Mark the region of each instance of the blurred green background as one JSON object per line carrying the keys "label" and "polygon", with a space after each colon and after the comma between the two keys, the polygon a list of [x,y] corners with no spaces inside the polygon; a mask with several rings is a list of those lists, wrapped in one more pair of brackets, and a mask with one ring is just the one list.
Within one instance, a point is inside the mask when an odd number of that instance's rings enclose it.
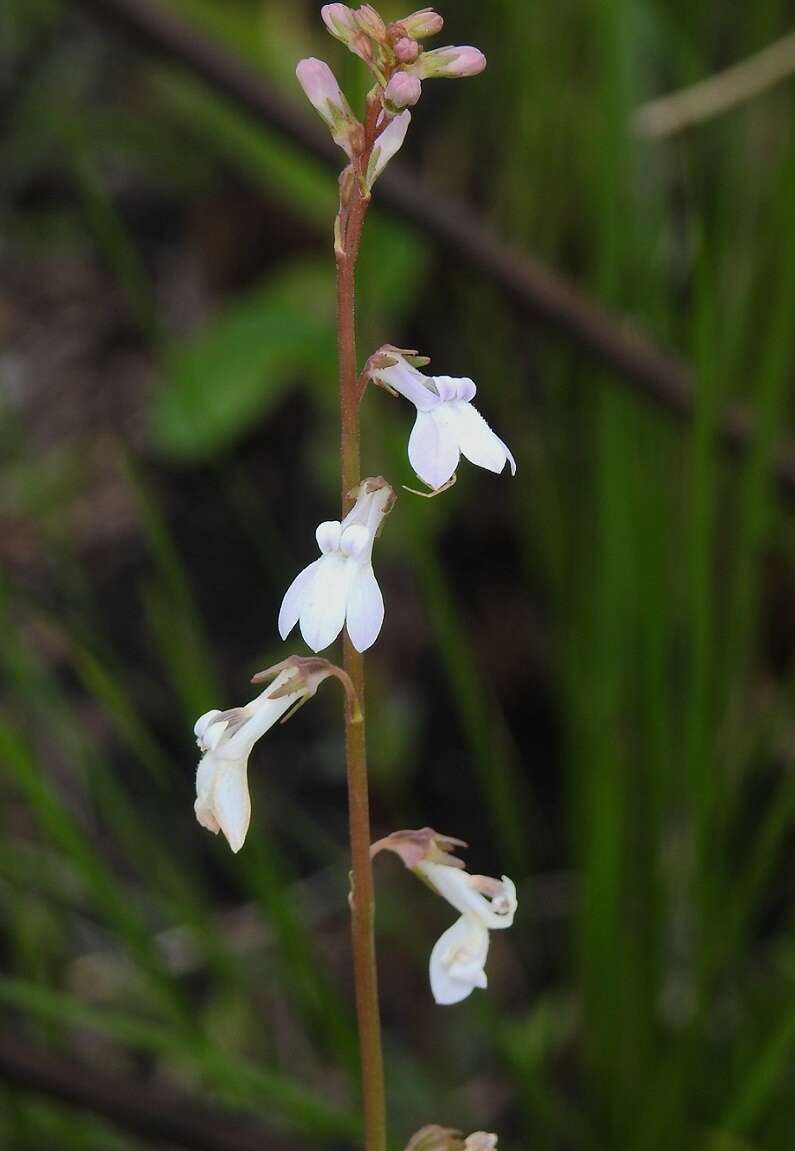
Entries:
{"label": "blurred green background", "polygon": [[[693,364],[695,419],[685,428],[642,403],[581,351],[549,336],[476,271],[376,210],[368,224],[360,276],[360,357],[387,341],[424,350],[440,373],[475,377],[481,408],[519,458],[516,481],[462,467],[456,489],[430,504],[404,492],[376,555],[388,619],[368,666],[374,832],[429,824],[469,840],[471,870],[515,877],[521,895],[516,927],[493,941],[489,990],[450,1010],[432,1006],[426,957],[451,915],[395,863],[378,860],[378,936],[392,1133],[399,1148],[425,1122],[499,1131],[504,1151],[783,1151],[795,1144],[795,918],[790,860],[795,840],[795,546],[791,516],[771,480],[771,462],[791,426],[795,297],[795,150],[792,85],[786,83],[670,139],[639,139],[631,127],[637,107],[758,51],[795,27],[795,7],[781,0],[491,0],[455,0],[441,42],[478,44],[490,58],[485,75],[462,84],[428,83],[402,158],[435,191],[476,207],[517,249],[544,259]],[[149,1092],[172,1089],[255,1118],[269,1147],[342,1148],[357,1145],[357,1072],[348,940],[345,799],[339,696],[333,687],[259,748],[252,761],[253,831],[237,859],[193,821],[194,718],[247,700],[250,674],[302,646],[277,644],[276,613],[288,581],[315,556],[314,525],[336,513],[338,478],[332,255],[335,176],[178,70],[154,62],[71,0],[5,0],[0,9],[0,667],[2,1042],[28,1045],[117,1076],[146,1109]],[[249,62],[301,108],[294,63],[308,53],[331,61],[353,102],[367,90],[363,68],[324,32],[315,0],[159,0],[159,4]],[[0,1078],[0,1146],[15,1151],[112,1151],[154,1145],[9,1083]],[[405,447],[412,410],[373,388],[365,400],[365,471],[412,485]],[[758,430],[744,464],[726,463],[714,446],[718,414],[736,400],[755,411]]]}

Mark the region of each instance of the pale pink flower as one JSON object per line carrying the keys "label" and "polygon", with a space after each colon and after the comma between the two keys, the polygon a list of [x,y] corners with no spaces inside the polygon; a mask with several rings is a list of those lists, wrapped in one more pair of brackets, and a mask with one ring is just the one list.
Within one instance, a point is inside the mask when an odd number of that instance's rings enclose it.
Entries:
{"label": "pale pink flower", "polygon": [[299,63],[296,70],[297,78],[310,102],[326,124],[335,142],[352,158],[362,137],[362,126],[354,115],[330,67],[323,61],[313,58],[306,58]]}
{"label": "pale pink flower", "polygon": [[409,70],[421,79],[436,78],[463,78],[477,75],[485,69],[487,63],[485,55],[477,48],[470,46],[451,46],[422,53]]}

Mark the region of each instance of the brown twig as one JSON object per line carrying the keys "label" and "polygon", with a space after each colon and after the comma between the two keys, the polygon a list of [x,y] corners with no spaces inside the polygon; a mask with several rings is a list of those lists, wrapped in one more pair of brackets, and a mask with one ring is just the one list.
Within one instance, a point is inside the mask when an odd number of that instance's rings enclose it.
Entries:
{"label": "brown twig", "polygon": [[[495,282],[516,304],[546,327],[571,340],[616,374],[616,381],[683,423],[691,419],[693,408],[693,376],[687,364],[675,354],[661,347],[624,319],[618,318],[568,282],[565,278],[503,242],[475,213],[424,187],[421,182],[394,162],[379,180],[379,204],[419,228],[457,258],[466,260]],[[338,167],[339,153],[326,134],[270,85],[257,72],[148,0],[79,0],[85,6],[130,35],[147,50],[182,66],[263,124],[278,131],[322,161]],[[720,442],[731,456],[741,457],[748,452],[755,430],[749,414],[732,410],[720,425]],[[795,497],[795,445],[787,444],[778,453],[774,469],[781,489],[790,498]]]}
{"label": "brown twig", "polygon": [[639,108],[634,116],[633,125],[637,135],[653,139],[666,138],[722,115],[766,92],[795,74],[795,33],[790,33],[752,56],[691,86],[650,101]]}
{"label": "brown twig", "polygon": [[194,1151],[277,1151],[279,1147],[286,1151],[287,1144],[279,1144],[269,1132],[242,1124],[237,1118],[204,1108],[192,1097],[153,1089],[150,1085],[109,1075],[96,1067],[83,1066],[10,1038],[1,1038],[0,1043],[0,1081],[19,1089],[55,1100],[70,1107],[88,1111],[135,1135]]}

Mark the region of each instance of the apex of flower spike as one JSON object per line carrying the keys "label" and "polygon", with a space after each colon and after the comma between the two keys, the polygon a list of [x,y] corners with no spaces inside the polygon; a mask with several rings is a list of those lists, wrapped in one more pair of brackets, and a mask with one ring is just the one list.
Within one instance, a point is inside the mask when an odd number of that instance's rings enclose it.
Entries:
{"label": "apex of flower spike", "polygon": [[431,8],[425,8],[395,22],[390,28],[390,32],[405,36],[417,40],[424,39],[438,34],[444,28],[444,19]]}
{"label": "apex of flower spike", "polygon": [[428,861],[441,865],[461,869],[465,867],[463,861],[456,858],[453,853],[458,846],[463,848],[468,845],[462,840],[441,834],[429,827],[423,829],[398,831],[374,843],[371,848],[371,859],[382,851],[388,850],[399,856],[407,869],[414,871],[421,863]]}
{"label": "apex of flower spike", "polygon": [[463,78],[477,75],[485,69],[487,64],[485,55],[477,48],[470,46],[450,46],[422,53],[414,64],[409,66],[409,71],[421,79],[440,78]]}

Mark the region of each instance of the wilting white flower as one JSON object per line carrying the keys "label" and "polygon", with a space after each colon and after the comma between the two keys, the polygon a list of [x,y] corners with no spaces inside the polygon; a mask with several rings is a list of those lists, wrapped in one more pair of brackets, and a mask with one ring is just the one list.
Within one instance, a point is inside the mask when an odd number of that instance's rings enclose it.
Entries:
{"label": "wilting white flower", "polygon": [[493,431],[472,403],[477,391],[473,380],[425,376],[397,349],[385,348],[371,359],[368,370],[372,379],[409,400],[416,406],[418,415],[409,441],[409,459],[417,475],[432,489],[442,488],[454,476],[462,454],[472,463],[495,473],[502,473],[507,463],[515,476],[516,462],[508,447]]}
{"label": "wilting white flower", "polygon": [[517,903],[515,884],[505,875],[501,880],[467,873],[462,861],[453,854],[456,848],[467,846],[462,841],[439,833],[427,827],[414,831],[398,831],[374,843],[371,848],[372,858],[383,851],[390,851],[402,858],[403,864],[460,912],[460,917],[441,937],[432,950],[429,967],[432,993],[438,1005],[449,1005],[462,1001],[476,988],[487,988],[485,966],[489,948],[489,931],[507,928],[513,924]]}
{"label": "wilting white flower", "polygon": [[193,729],[198,745],[203,754],[197,770],[195,812],[198,822],[214,834],[223,832],[234,853],[243,847],[250,821],[251,809],[247,777],[248,759],[256,742],[278,721],[310,699],[324,680],[330,677],[338,678],[345,688],[351,711],[355,716],[359,706],[353,686],[345,672],[322,659],[292,657],[254,677],[254,683],[272,681],[258,697],[243,707],[225,711],[213,710],[200,717]]}
{"label": "wilting white flower", "polygon": [[[198,720],[194,730],[198,745],[203,754],[197,771],[195,813],[200,824],[213,833],[223,832],[233,852],[237,853],[243,846],[250,822],[251,808],[247,779],[248,759],[256,742],[307,694],[307,688],[292,670],[284,670],[265,691],[244,707],[224,712],[218,710],[210,711]],[[280,690],[289,686],[291,679],[295,679],[296,690],[283,695]]]}
{"label": "wilting white flower", "polygon": [[445,863],[437,863],[426,860],[417,865],[416,870],[431,886],[460,912],[461,916],[438,940],[432,951],[429,964],[431,987],[435,1001],[441,1005],[451,1005],[466,999],[475,988],[485,989],[487,985],[485,966],[489,948],[489,931],[512,926],[517,905],[515,884],[506,877],[499,880],[474,875]]}
{"label": "wilting white flower", "polygon": [[325,522],[318,527],[316,537],[322,556],[299,574],[286,593],[280,610],[278,627],[284,640],[298,622],[304,640],[313,651],[320,652],[333,643],[345,626],[356,650],[362,652],[372,646],[380,632],[384,616],[383,598],[373,570],[372,561],[373,546],[383,521],[395,502],[394,491],[382,478],[365,480],[359,487],[355,506],[343,521]]}
{"label": "wilting white flower", "polygon": [[407,109],[400,114],[394,117],[376,140],[368,166],[365,182],[368,194],[372,191],[373,186],[388,164],[402,147],[411,122],[411,112]]}
{"label": "wilting white flower", "polygon": [[349,158],[353,158],[357,149],[363,142],[363,128],[354,115],[330,67],[323,61],[313,58],[308,58],[299,62],[296,71],[296,75],[308,99],[326,124],[336,144],[344,150]]}

